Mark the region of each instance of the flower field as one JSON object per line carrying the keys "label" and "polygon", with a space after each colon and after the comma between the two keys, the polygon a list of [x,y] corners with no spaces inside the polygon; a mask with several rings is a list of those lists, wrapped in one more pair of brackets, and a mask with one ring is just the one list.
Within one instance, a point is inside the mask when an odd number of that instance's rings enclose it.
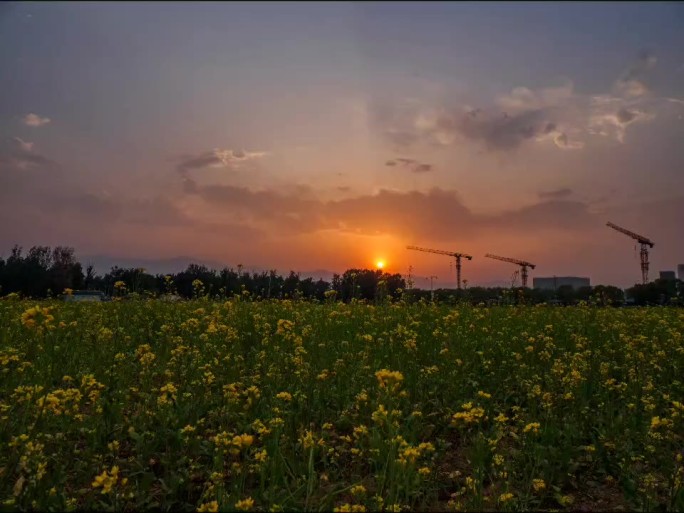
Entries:
{"label": "flower field", "polygon": [[156,301],[116,301],[105,303],[0,301],[0,506],[5,510],[135,510],[151,508],[178,511],[271,510],[403,511],[410,510],[684,510],[684,310],[662,308],[642,309],[523,307],[453,307],[402,303],[379,305],[277,301],[254,302],[237,299],[223,303],[198,300],[173,304]]}

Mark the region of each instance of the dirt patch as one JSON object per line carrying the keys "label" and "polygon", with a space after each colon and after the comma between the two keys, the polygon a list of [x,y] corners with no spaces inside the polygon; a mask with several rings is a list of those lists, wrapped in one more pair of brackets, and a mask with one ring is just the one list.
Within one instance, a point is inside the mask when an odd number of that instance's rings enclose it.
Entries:
{"label": "dirt patch", "polygon": [[607,480],[602,483],[589,484],[585,484],[584,487],[574,494],[575,500],[570,509],[583,512],[604,511],[632,511],[633,509],[627,501],[624,493],[616,480]]}

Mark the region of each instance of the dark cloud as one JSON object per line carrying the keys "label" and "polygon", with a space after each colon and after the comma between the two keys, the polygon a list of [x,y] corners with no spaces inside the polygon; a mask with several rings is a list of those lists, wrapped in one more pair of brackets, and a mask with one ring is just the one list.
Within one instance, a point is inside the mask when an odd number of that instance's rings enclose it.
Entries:
{"label": "dark cloud", "polygon": [[264,152],[250,152],[243,150],[229,150],[216,149],[196,155],[186,155],[180,158],[180,161],[175,168],[182,174],[186,174],[190,170],[202,169],[212,167],[220,167],[233,168],[248,161],[260,158],[267,154]]}
{"label": "dark cloud", "polygon": [[25,170],[31,168],[44,167],[52,167],[56,166],[56,163],[50,159],[40,154],[29,151],[13,151],[9,152],[0,153],[0,170]]}
{"label": "dark cloud", "polygon": [[338,186],[337,189],[338,191],[343,192],[347,192],[351,189],[350,188],[349,186]]}
{"label": "dark cloud", "polygon": [[52,202],[54,208],[70,215],[85,216],[94,221],[107,224],[118,222],[151,226],[196,226],[195,222],[189,218],[167,197],[157,196],[137,198],[125,198],[104,194],[95,194],[91,192],[82,192],[74,194],[67,195]]}
{"label": "dark cloud", "polygon": [[[140,231],[162,228],[183,230],[187,233],[221,233],[225,230],[232,233],[238,233],[252,240],[259,235],[258,230],[250,227],[191,218],[178,205],[173,197],[160,194],[131,196],[88,190],[79,183],[56,162],[34,151],[0,151],[0,217],[19,219],[3,232],[13,241],[25,240],[38,234],[42,236],[55,237],[59,234],[87,241],[84,232],[95,238],[124,226],[128,229]],[[193,182],[187,178],[184,191],[191,193]]]}
{"label": "dark cloud", "polygon": [[539,203],[494,215],[475,214],[462,204],[456,191],[433,188],[427,192],[413,191],[402,192],[382,190],[375,194],[329,201],[305,198],[296,193],[286,194],[272,190],[254,191],[240,187],[220,185],[198,185],[195,194],[221,211],[280,233],[297,234],[333,229],[371,235],[382,233],[414,237],[422,236],[436,240],[450,240],[456,232],[461,236],[472,236],[486,230],[504,229],[519,232],[548,228],[570,230],[581,230],[595,221],[584,203],[564,200],[564,193],[558,193],[556,198],[546,198]]}
{"label": "dark cloud", "polygon": [[[489,109],[475,108],[466,112],[462,109],[450,107],[428,109],[419,105],[407,105],[399,103],[393,107],[384,100],[368,105],[371,122],[387,141],[399,151],[411,150],[415,146],[450,146],[461,140],[471,140],[482,144],[488,151],[513,151],[527,141],[552,133],[560,133],[557,120],[553,119],[555,106],[528,106],[521,104],[511,111],[505,112],[496,107]],[[398,158],[386,162],[389,166],[399,164]],[[416,168],[416,172],[424,172],[427,168]]]}
{"label": "dark cloud", "polygon": [[194,157],[189,157],[178,164],[177,168],[179,172],[184,172],[195,169],[200,169],[213,166],[222,165],[222,162],[220,158],[212,152],[208,152]]}
{"label": "dark cloud", "polygon": [[555,199],[560,199],[565,198],[571,195],[573,191],[568,188],[555,189],[557,190],[546,191],[538,193],[539,197],[544,200]]}
{"label": "dark cloud", "polygon": [[384,164],[391,167],[397,166],[401,166],[407,168],[412,172],[417,173],[423,173],[432,171],[433,167],[431,164],[417,162],[416,160],[408,158],[396,158],[393,160],[389,160]]}
{"label": "dark cloud", "polygon": [[622,81],[628,81],[638,79],[644,76],[648,70],[652,69],[657,64],[657,57],[649,50],[642,50],[637,60],[632,63],[623,74],[621,78]]}
{"label": "dark cloud", "polygon": [[458,123],[451,125],[462,135],[470,139],[480,141],[490,150],[514,150],[526,141],[548,132],[550,126],[555,130],[555,125],[545,119],[545,112],[541,109],[535,109],[510,115],[506,113],[496,114],[488,114],[481,112],[471,112],[463,116]]}
{"label": "dark cloud", "polygon": [[412,168],[412,172],[417,173],[423,173],[432,171],[433,165],[429,164],[422,163],[417,165]]}
{"label": "dark cloud", "polygon": [[649,90],[645,82],[646,74],[656,65],[657,61],[656,57],[649,51],[643,51],[640,55],[638,59],[629,66],[615,84],[615,89],[622,95],[629,97],[639,97],[645,95]]}
{"label": "dark cloud", "polygon": [[627,124],[634,120],[637,117],[637,113],[631,111],[625,108],[621,108],[617,113],[617,118],[621,124]]}
{"label": "dark cloud", "polygon": [[551,199],[508,212],[504,215],[485,217],[491,221],[492,225],[500,229],[513,230],[524,230],[525,225],[531,230],[547,229],[558,230],[581,230],[588,227],[600,225],[600,220],[588,211],[588,205],[579,201],[571,201],[563,199]]}

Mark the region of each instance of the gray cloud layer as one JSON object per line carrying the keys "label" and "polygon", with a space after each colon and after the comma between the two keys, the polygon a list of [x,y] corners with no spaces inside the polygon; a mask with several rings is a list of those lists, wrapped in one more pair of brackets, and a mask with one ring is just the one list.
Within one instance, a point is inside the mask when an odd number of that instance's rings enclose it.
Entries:
{"label": "gray cloud layer", "polygon": [[544,228],[582,230],[595,223],[586,203],[565,200],[563,191],[553,192],[539,203],[493,215],[476,214],[463,205],[456,191],[434,188],[426,192],[414,191],[400,192],[382,189],[376,194],[359,196],[333,201],[322,201],[300,193],[285,194],[272,190],[253,191],[247,188],[228,185],[194,185],[187,193],[215,206],[219,211],[227,212],[248,222],[282,232],[297,234],[329,229],[373,235],[381,233],[410,236],[420,235],[436,240],[450,240],[455,236],[472,236],[486,230],[506,229],[524,231]]}
{"label": "gray cloud layer", "polygon": [[368,107],[369,118],[374,129],[378,131],[392,147],[402,151],[446,147],[471,141],[491,152],[511,152],[529,144],[550,141],[558,148],[564,150],[580,150],[594,136],[604,136],[624,144],[627,130],[632,124],[650,122],[658,115],[671,111],[673,104],[682,109],[684,101],[674,98],[661,98],[651,95],[646,81],[649,72],[656,64],[657,60],[653,54],[645,52],[612,84],[612,92],[595,95],[578,94],[571,84],[534,90],[524,87],[518,87],[496,99],[486,107],[473,109],[464,105],[440,104],[426,100],[394,101],[378,98],[371,101]]}
{"label": "gray cloud layer", "polygon": [[390,167],[399,166],[409,169],[412,173],[424,173],[429,172],[433,170],[433,166],[430,164],[417,162],[416,160],[408,158],[395,158],[395,159],[386,161],[385,165]]}
{"label": "gray cloud layer", "polygon": [[267,152],[249,152],[242,150],[228,150],[216,149],[195,155],[188,155],[181,157],[176,169],[182,174],[186,174],[188,171],[207,168],[234,168],[242,164],[265,156]]}
{"label": "gray cloud layer", "polygon": [[538,194],[541,200],[558,199],[566,198],[572,194],[572,190],[568,188],[555,189],[557,190],[541,192]]}

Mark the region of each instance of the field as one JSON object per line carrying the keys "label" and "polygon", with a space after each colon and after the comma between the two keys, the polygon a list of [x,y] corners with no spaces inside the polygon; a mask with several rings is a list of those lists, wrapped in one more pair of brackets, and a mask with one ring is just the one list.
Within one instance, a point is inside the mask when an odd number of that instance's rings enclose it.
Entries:
{"label": "field", "polygon": [[684,510],[684,311],[664,308],[640,309],[525,307],[459,307],[412,305],[317,304],[287,301],[255,302],[238,298],[224,303],[198,300],[174,304],[153,301],[118,301],[103,303],[0,301],[0,499],[3,510],[135,510],[149,508],[184,511],[249,510],[327,510],[348,511],[573,509],[578,510]]}

